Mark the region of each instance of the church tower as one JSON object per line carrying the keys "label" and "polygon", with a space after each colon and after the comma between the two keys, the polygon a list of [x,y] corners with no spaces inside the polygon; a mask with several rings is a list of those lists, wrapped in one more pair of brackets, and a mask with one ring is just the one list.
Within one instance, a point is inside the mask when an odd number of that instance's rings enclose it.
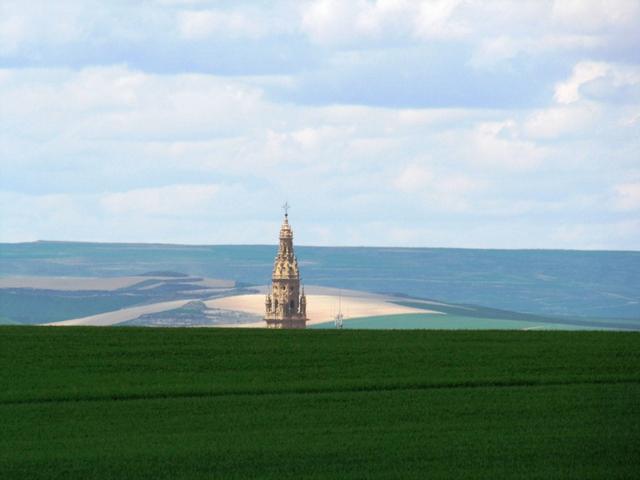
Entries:
{"label": "church tower", "polygon": [[272,287],[270,293],[266,295],[265,302],[266,311],[265,318],[268,328],[306,328],[306,298],[304,292],[304,287],[300,290],[300,280],[297,259],[294,254],[293,243],[293,233],[288,221],[288,203],[283,206],[285,211],[284,220],[280,230],[279,245],[278,253],[275,259],[272,277]]}

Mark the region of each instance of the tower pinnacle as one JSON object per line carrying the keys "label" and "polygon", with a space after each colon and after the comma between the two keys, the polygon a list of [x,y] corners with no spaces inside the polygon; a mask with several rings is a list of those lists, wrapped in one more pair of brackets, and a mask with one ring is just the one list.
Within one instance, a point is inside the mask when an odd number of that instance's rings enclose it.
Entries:
{"label": "tower pinnacle", "polygon": [[293,243],[293,233],[288,221],[288,212],[289,206],[287,202],[282,207],[285,212],[285,217],[279,233],[279,249],[275,258],[272,276],[272,284],[270,293],[265,296],[265,319],[268,328],[306,328],[306,298],[304,294],[304,290],[300,291],[300,278],[297,259],[294,252]]}

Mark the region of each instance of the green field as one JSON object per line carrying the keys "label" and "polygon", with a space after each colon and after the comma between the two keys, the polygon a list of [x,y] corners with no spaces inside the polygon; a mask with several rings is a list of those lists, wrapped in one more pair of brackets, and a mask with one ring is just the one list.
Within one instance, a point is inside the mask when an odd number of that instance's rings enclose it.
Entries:
{"label": "green field", "polygon": [[450,331],[297,331],[125,328],[119,329],[30,327],[0,327],[0,479],[145,478],[154,479],[329,478],[636,478],[640,467],[640,334],[630,332]]}
{"label": "green field", "polygon": [[[423,329],[446,330],[525,330],[529,329],[552,330],[610,330],[603,327],[591,327],[578,325],[527,321],[498,318],[490,318],[443,314],[434,314],[413,313],[409,314],[403,314],[362,317],[344,320],[343,329]],[[335,323],[331,321],[313,325],[309,328],[318,329],[335,329]]]}
{"label": "green field", "polygon": [[19,325],[20,323],[4,316],[0,316],[0,325]]}

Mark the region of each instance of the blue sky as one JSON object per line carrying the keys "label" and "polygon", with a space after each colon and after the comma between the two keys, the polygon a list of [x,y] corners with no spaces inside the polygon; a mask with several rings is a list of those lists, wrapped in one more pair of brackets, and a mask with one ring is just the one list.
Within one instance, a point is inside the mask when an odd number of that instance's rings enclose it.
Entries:
{"label": "blue sky", "polygon": [[193,243],[274,243],[281,217],[280,205],[288,199],[297,243],[312,245],[373,245],[498,248],[640,249],[640,0],[481,1],[477,0],[281,1],[74,1],[0,0],[0,241],[65,240]]}

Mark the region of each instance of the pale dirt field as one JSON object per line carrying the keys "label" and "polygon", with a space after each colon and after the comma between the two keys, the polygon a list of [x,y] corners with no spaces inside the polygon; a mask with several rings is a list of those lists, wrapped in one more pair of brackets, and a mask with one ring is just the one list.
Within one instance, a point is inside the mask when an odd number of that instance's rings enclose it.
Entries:
{"label": "pale dirt field", "polygon": [[[330,287],[311,285],[305,285],[304,287],[306,295],[323,295],[347,297],[355,297],[360,299],[371,298],[379,300],[382,299],[389,299],[393,297],[380,294],[348,289],[341,289]],[[263,294],[266,294],[271,287],[266,285],[249,287],[258,291]]]}
{"label": "pale dirt field", "polygon": [[208,278],[204,278],[200,281],[196,282],[190,282],[192,283],[196,283],[200,286],[210,288],[222,289],[225,288],[235,288],[235,281],[231,280],[218,279]]}
{"label": "pale dirt field", "polygon": [[[364,292],[312,286],[304,288],[307,296],[307,307],[308,325],[320,323],[333,320],[338,311],[339,302],[345,319],[361,317],[413,313],[441,313],[436,311],[416,309],[391,303],[392,297]],[[74,319],[50,323],[45,325],[58,326],[84,325],[93,326],[109,326],[135,319],[144,314],[155,313],[179,308],[192,300],[177,300],[125,308],[120,310]],[[258,293],[226,297],[205,301],[207,307],[248,313],[263,316],[265,307],[265,293]],[[263,321],[251,323],[215,325],[217,327],[250,328],[266,327]],[[254,288],[261,292],[266,292],[268,287],[260,286]]]}
{"label": "pale dirt field", "polygon": [[[330,289],[340,293],[340,297],[336,295],[307,294],[315,288],[306,288],[308,325],[320,323],[333,320],[338,311],[339,302],[341,302],[341,309],[345,319],[361,317],[411,313],[440,313],[433,311],[417,309],[389,303],[388,297],[362,292],[349,291],[346,295],[344,290]],[[263,316],[265,307],[265,295],[261,294],[240,295],[205,301],[207,307],[239,311]],[[218,325],[228,327],[234,327],[257,328],[266,326],[264,322],[230,325]],[[356,296],[357,292],[363,295]]]}
{"label": "pale dirt field", "polygon": [[179,308],[192,300],[177,300],[126,308],[110,312],[79,318],[44,324],[42,325],[51,326],[109,326],[135,319],[144,314],[155,313]]}
{"label": "pale dirt field", "polygon": [[98,277],[14,277],[0,278],[0,288],[26,288],[69,291],[96,290],[110,291],[131,286],[154,277],[146,277],[130,276],[126,277],[100,278]]}

